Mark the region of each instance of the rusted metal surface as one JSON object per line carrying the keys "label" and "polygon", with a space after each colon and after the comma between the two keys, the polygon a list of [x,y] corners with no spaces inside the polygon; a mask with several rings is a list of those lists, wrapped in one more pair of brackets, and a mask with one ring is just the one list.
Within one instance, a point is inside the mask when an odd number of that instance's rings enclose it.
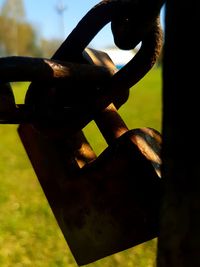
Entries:
{"label": "rusted metal surface", "polygon": [[[39,58],[21,57],[6,57],[4,58],[0,58],[0,68],[1,80],[0,99],[1,103],[0,112],[0,123],[15,124],[31,122],[41,122],[50,121],[51,123],[55,122],[59,124],[66,122],[69,128],[73,128],[71,121],[74,121],[73,114],[77,114],[76,108],[78,104],[73,108],[70,102],[69,105],[52,105],[49,102],[47,106],[44,105],[47,101],[50,90],[46,94],[40,107],[28,104],[15,104],[14,96],[11,86],[5,82],[20,81],[40,81],[39,90],[38,94],[43,94],[44,90],[44,83],[54,85],[61,83],[63,81],[69,85],[64,88],[67,91],[71,90],[72,84],[75,89],[74,95],[90,94],[86,91],[91,89],[98,84],[108,81],[113,74],[114,70],[105,66],[101,66],[58,61]],[[89,79],[90,81],[90,87],[87,86]],[[9,103],[13,103],[11,108]],[[58,90],[61,87],[57,86]]]}
{"label": "rusted metal surface", "polygon": [[[72,44],[77,34],[82,42],[80,33],[84,32],[94,14],[91,10],[82,20],[57,51],[51,60],[43,59],[20,57],[2,58],[0,72],[5,81],[22,81],[27,80],[33,81],[30,86],[26,95],[26,100],[24,106],[19,105],[16,114],[12,114],[8,116],[0,114],[1,119],[1,123],[18,123],[40,121],[44,124],[52,125],[52,123],[57,123],[57,127],[62,122],[73,127],[81,129],[90,121],[93,119],[93,114],[104,107],[113,102],[118,108],[127,101],[129,93],[129,89],[143,77],[152,67],[158,58],[161,47],[162,35],[159,23],[159,18],[156,18],[151,30],[145,36],[139,51],[133,59],[121,69],[117,72],[115,66],[111,68],[107,64],[107,68],[86,64],[88,58],[86,48],[81,45],[82,51],[76,51],[76,44]],[[76,121],[76,125],[69,119],[73,117]],[[99,12],[97,8],[94,8],[95,14]],[[94,35],[90,36],[89,40],[85,37],[89,42]],[[70,59],[73,54],[75,59]],[[90,32],[90,27],[86,31]],[[86,82],[90,78],[90,83]],[[84,86],[84,90],[79,89]],[[78,91],[74,91],[75,86]],[[76,97],[79,93],[79,98]]]}
{"label": "rusted metal surface", "polygon": [[126,132],[128,131],[128,128],[125,123],[122,119],[117,111],[117,110],[113,103],[111,104],[100,112],[95,116],[95,122],[101,132],[107,143],[108,144],[112,144],[113,140],[117,139],[118,138]]}
{"label": "rusted metal surface", "polygon": [[[57,86],[42,85],[44,93],[41,93],[41,90],[37,90],[40,84],[32,83],[29,87],[26,98],[26,103],[38,106],[44,105],[44,100],[51,87],[57,88],[56,90],[52,90],[49,96],[49,102],[51,99],[57,103],[62,99],[61,105],[72,106],[74,113],[77,127],[80,122],[80,128],[82,128],[92,119],[95,112],[105,107],[113,101],[117,109],[127,101],[129,93],[129,89],[143,77],[154,65],[159,55],[162,45],[162,32],[160,26],[159,17],[157,13],[146,34],[142,35],[141,43],[141,47],[138,53],[121,69],[114,74],[110,80],[105,83],[99,84],[96,87],[92,86],[92,89],[80,95],[79,99],[76,98],[77,94],[74,95],[74,87],[67,84],[72,90],[66,90],[66,84],[60,85],[63,90],[59,90]],[[52,59],[79,63],[87,63],[87,58],[84,57],[87,52],[85,52],[86,47],[99,31],[118,14],[121,12],[121,6],[120,1],[103,1],[98,4],[85,15],[54,54]],[[133,48],[138,44],[135,40],[132,44]],[[90,84],[88,83],[87,87],[90,88]],[[138,42],[138,37],[136,39]]]}
{"label": "rusted metal surface", "polygon": [[[4,74],[4,82],[0,88],[0,95],[6,94],[7,101],[14,109],[0,108],[0,123],[20,123],[18,130],[19,135],[40,183],[65,238],[78,265],[88,264],[101,258],[126,249],[156,237],[159,233],[159,214],[161,177],[160,172],[161,161],[160,154],[162,140],[160,133],[150,128],[129,130],[117,110],[122,105],[127,101],[130,88],[142,78],[153,66],[158,58],[162,42],[162,36],[157,11],[151,19],[148,30],[143,29],[142,35],[135,32],[130,42],[125,44],[121,42],[122,36],[118,36],[119,46],[127,45],[132,48],[141,41],[141,48],[134,58],[118,71],[115,65],[106,53],[86,47],[93,38],[107,23],[112,21],[115,40],[119,34],[116,25],[116,18],[121,15],[122,10],[126,11],[131,7],[124,5],[125,1],[115,1],[111,0],[101,2],[87,13],[55,53],[51,60],[46,59],[19,57],[5,58],[0,59],[0,73]],[[94,120],[108,144],[107,148],[97,157],[82,130],[91,120]],[[26,95],[24,104],[15,105],[10,85],[5,82],[27,80],[31,82]],[[130,31],[126,37],[130,38]]]}
{"label": "rusted metal surface", "polygon": [[[63,80],[66,82],[73,82],[76,86],[76,82],[88,82],[89,78],[90,82],[95,84],[102,80],[105,82],[114,74],[113,69],[109,69],[108,67],[93,65],[85,64],[81,64],[70,62],[59,61],[40,58],[24,57],[12,56],[14,57],[6,57],[0,58],[0,73],[2,82],[27,81],[44,81],[48,81],[52,82],[56,80]],[[87,88],[84,89],[87,90]]]}
{"label": "rusted metal surface", "polygon": [[[154,238],[159,235],[159,228],[160,182],[160,171],[161,161],[160,157],[161,135],[153,129],[148,128],[129,130],[117,111],[113,103],[94,114],[94,120],[109,145],[107,149],[97,158],[88,144],[75,134],[66,137],[61,130],[58,135],[54,134],[48,129],[37,130],[33,125],[20,125],[18,131],[25,148],[34,168],[38,178],[65,238],[78,265],[84,265]],[[101,57],[101,52],[96,51],[95,55]],[[80,149],[84,147],[84,153],[80,155]],[[86,157],[90,158],[86,163]]]}
{"label": "rusted metal surface", "polygon": [[[31,125],[26,124],[19,127],[19,133],[22,141],[55,216],[76,261],[80,265],[87,264],[112,254],[129,248],[158,236],[159,230],[160,180],[153,167],[150,160],[141,153],[142,147],[134,142],[139,138],[143,138],[144,133],[141,129],[129,131],[118,138],[96,159],[87,164],[83,168],[79,168],[75,156],[69,151],[74,149],[73,142],[58,139],[54,140],[48,138],[41,134]],[[156,138],[151,140],[157,148],[157,134],[152,131]],[[157,162],[158,167],[161,162]],[[146,137],[148,140],[148,133]],[[152,143],[150,149],[152,149]]]}

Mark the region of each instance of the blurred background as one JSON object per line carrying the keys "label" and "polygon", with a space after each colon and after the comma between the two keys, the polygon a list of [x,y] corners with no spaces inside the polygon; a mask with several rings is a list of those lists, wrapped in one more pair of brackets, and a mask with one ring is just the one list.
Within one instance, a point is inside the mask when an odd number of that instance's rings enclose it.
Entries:
{"label": "blurred background", "polygon": [[[0,125],[0,254],[0,263],[2,267],[26,266],[45,267],[64,266],[73,267],[77,265],[57,224],[22,145],[17,133],[17,125]],[[44,0],[40,1],[26,0],[0,0],[0,57],[16,55],[21,56],[46,57],[50,58],[83,16],[99,1],[89,0],[77,0],[73,1],[61,0]],[[162,110],[162,53],[158,61],[145,77],[132,88],[128,101],[118,111],[130,129],[141,127],[151,127],[161,132]],[[134,267],[155,267],[156,255],[156,247],[157,239],[153,240],[87,265],[91,267]],[[114,46],[109,23],[101,31],[88,46],[105,51],[109,54],[115,64],[121,67],[129,61],[137,51],[122,51]],[[98,155],[105,149],[106,143],[95,124],[91,122],[84,129],[86,136]],[[23,103],[25,94],[29,83],[11,83],[15,96],[16,103]],[[161,24],[164,31],[164,7],[161,11]]]}
{"label": "blurred background", "polygon": [[[75,27],[84,15],[95,5],[100,1],[97,0],[90,0],[86,1],[80,0],[73,1],[61,0],[45,0],[38,2],[31,0],[0,0],[0,26],[0,56],[19,55],[48,57],[52,56],[58,47]],[[106,50],[110,55],[116,64],[120,64],[125,63],[132,58],[132,51],[124,51],[120,50],[114,45],[109,22],[94,38],[89,45],[94,48]],[[164,6],[161,11],[161,24],[164,29]]]}

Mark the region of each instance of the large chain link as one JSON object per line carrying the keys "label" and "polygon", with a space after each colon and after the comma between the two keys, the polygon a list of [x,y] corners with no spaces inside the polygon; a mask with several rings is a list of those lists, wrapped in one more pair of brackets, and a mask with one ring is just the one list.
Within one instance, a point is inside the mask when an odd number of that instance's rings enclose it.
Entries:
{"label": "large chain link", "polygon": [[[130,9],[135,13],[137,10],[137,5],[132,1],[115,1],[103,1],[98,4],[87,13],[55,53],[52,58],[52,62],[46,59],[38,59],[14,57],[1,59],[1,65],[0,70],[2,74],[2,81],[9,82],[13,81],[28,80],[32,82],[28,89],[25,101],[25,105],[19,105],[9,114],[1,109],[0,118],[1,123],[15,123],[37,121],[53,123],[57,121],[58,124],[65,121],[67,123],[68,119],[80,110],[81,114],[85,113],[84,119],[80,122],[79,129],[86,124],[92,119],[92,113],[113,101],[118,109],[128,99],[129,89],[143,77],[152,67],[155,63],[159,55],[162,44],[162,33],[157,12],[148,20],[149,24],[146,31],[142,30],[142,35],[140,30],[134,31],[136,27],[132,28],[133,24]],[[85,49],[90,42],[102,27],[104,27],[108,22],[112,22],[112,30],[114,38],[119,47],[124,47],[123,39],[132,48],[140,42],[142,42],[141,48],[134,58],[118,72],[111,71],[101,68],[101,76],[105,75],[105,79],[101,79],[101,84],[96,78],[96,84],[89,85],[96,76],[93,72],[100,72],[100,68],[93,66],[91,67],[83,65],[88,63],[84,56]],[[88,81],[87,87],[85,83],[84,88],[76,86],[77,90],[74,97],[73,83],[75,79],[80,81],[81,86],[83,75]],[[122,18],[127,18],[126,23],[121,26],[120,22]],[[138,22],[136,26],[140,29],[140,25]],[[91,73],[88,68],[94,69]],[[114,74],[111,79],[110,73]],[[82,105],[83,101],[86,104]],[[53,62],[57,60],[60,62]],[[66,71],[66,64],[68,69]],[[131,27],[133,32],[130,31]],[[91,74],[89,79],[89,73]]]}

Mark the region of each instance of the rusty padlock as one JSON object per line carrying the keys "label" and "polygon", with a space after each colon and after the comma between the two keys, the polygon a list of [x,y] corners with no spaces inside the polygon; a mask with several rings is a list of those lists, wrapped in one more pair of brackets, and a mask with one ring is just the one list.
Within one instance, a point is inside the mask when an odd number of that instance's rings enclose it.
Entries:
{"label": "rusty padlock", "polygon": [[[142,243],[158,236],[159,232],[159,212],[161,192],[160,188],[161,184],[160,177],[160,158],[161,136],[157,131],[147,128],[141,129],[127,130],[115,109],[111,104],[104,114],[99,114],[97,121],[103,124],[103,131],[106,132],[106,139],[110,144],[98,158],[80,168],[76,156],[76,151],[70,151],[73,143],[64,145],[63,140],[52,140],[42,135],[30,125],[24,125],[19,127],[19,133],[45,194],[72,253],[78,265],[84,265],[93,262],[102,258]],[[67,142],[73,141],[69,139],[64,141]]]}
{"label": "rusty padlock", "polygon": [[[148,128],[129,130],[115,108],[114,104],[111,104],[99,112],[95,113],[94,119],[109,146],[97,159],[88,142],[83,142],[84,137],[79,131],[70,137],[46,135],[32,125],[20,125],[18,130],[22,141],[55,216],[76,261],[80,265],[87,264],[112,254],[129,248],[158,236],[159,230],[160,178],[160,159],[161,135],[153,129]],[[101,52],[95,51],[95,55],[101,57]]]}
{"label": "rusty padlock", "polygon": [[[48,201],[73,255],[78,265],[84,265],[118,252],[127,249],[158,236],[159,232],[159,212],[161,192],[160,167],[160,157],[161,137],[159,133],[153,129],[148,128],[136,129],[128,131],[112,104],[96,120],[98,125],[102,124],[106,140],[110,144],[97,159],[91,161],[80,168],[76,157],[77,149],[71,151],[74,140],[52,140],[40,133],[30,125],[23,125],[19,127],[19,133]],[[88,153],[88,159],[92,155]]]}
{"label": "rusty padlock", "polygon": [[[64,122],[64,127],[59,129],[64,134],[54,135],[48,134],[49,128],[36,127],[32,124],[21,124],[18,129],[19,134],[53,212],[78,265],[87,264],[112,254],[126,249],[153,238],[157,236],[159,232],[160,180],[159,176],[160,164],[160,155],[161,137],[159,133],[153,129],[148,128],[129,130],[120,117],[112,101],[120,106],[118,95],[132,86],[152,65],[144,66],[144,70],[134,77],[132,70],[140,55],[144,56],[143,49],[136,59],[131,61],[121,70],[113,75],[113,79],[103,86],[99,99],[91,98],[93,102],[86,111],[86,120],[84,116],[84,106],[80,104],[78,115],[77,127],[68,135],[65,128],[66,122]],[[87,62],[85,55],[90,50],[84,50],[90,40],[102,26],[110,19],[110,12],[108,17],[103,22],[94,24],[95,29],[92,30],[92,36],[89,32],[88,24],[80,23],[52,58],[62,60],[69,60],[73,62]],[[98,158],[81,130],[83,126],[93,118],[109,145]],[[33,83],[27,95],[27,102],[37,101],[38,93],[33,92],[38,85]],[[94,19],[94,17],[101,20],[99,15],[93,9],[86,17]],[[153,63],[149,58],[158,49],[156,45],[150,54],[147,48],[147,61]],[[95,64],[94,60],[89,55],[89,60]],[[76,36],[77,27],[80,35]],[[154,40],[158,37],[152,33]],[[46,84],[47,89],[52,84]],[[109,63],[113,65],[112,61],[107,61]],[[81,34],[85,33],[87,38]],[[97,58],[101,53],[97,53]],[[100,56],[101,61],[105,63]]]}
{"label": "rusty padlock", "polygon": [[[54,213],[76,260],[80,265],[88,263],[148,240],[157,235],[158,227],[159,190],[160,184],[155,173],[159,176],[160,162],[159,154],[161,142],[161,136],[154,130],[149,128],[129,130],[120,117],[114,105],[110,105],[95,115],[94,119],[107,142],[109,146],[97,159],[81,131],[70,138],[48,138],[31,125],[21,124],[19,128],[19,133],[41,184]],[[1,84],[1,97],[7,97],[1,99],[6,106],[2,107],[3,111],[15,109],[14,100],[10,86],[6,84]],[[104,56],[109,64],[113,64],[103,52],[90,50],[91,60],[95,60],[93,52],[97,59]],[[150,200],[150,194],[154,194],[154,199]],[[148,206],[144,205],[148,199]],[[145,179],[148,172],[148,180]],[[134,164],[134,175],[132,172]]]}

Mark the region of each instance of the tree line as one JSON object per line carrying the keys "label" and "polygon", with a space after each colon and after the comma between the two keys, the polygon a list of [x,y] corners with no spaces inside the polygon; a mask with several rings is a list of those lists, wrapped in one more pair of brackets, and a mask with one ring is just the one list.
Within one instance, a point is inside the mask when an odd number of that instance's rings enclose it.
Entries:
{"label": "tree line", "polygon": [[33,25],[26,21],[26,17],[23,0],[5,0],[2,5],[0,12],[0,56],[11,56],[15,55],[20,56],[48,57],[51,57],[60,45],[60,40],[55,39],[53,40],[47,40],[39,36],[36,30]]}

